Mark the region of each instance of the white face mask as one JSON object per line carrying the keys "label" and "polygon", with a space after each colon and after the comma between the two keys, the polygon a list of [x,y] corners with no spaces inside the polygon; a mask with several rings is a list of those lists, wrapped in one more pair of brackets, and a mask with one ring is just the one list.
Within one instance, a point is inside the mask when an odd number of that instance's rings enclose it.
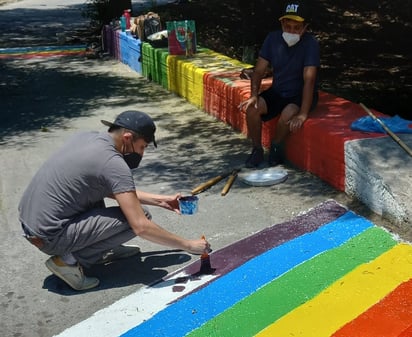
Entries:
{"label": "white face mask", "polygon": [[291,33],[283,32],[282,36],[285,41],[289,47],[291,47],[298,43],[300,39],[300,35],[299,34],[295,34]]}

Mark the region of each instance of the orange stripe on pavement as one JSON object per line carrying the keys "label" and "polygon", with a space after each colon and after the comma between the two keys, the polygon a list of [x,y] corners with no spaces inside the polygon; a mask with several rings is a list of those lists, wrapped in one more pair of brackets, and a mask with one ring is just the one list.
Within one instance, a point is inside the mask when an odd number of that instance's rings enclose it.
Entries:
{"label": "orange stripe on pavement", "polygon": [[[334,337],[374,337],[378,336],[393,337],[399,337],[407,329],[412,327],[412,278],[410,280],[400,285],[396,289],[375,305],[332,335]],[[412,337],[412,330],[410,329],[411,334],[406,336]]]}

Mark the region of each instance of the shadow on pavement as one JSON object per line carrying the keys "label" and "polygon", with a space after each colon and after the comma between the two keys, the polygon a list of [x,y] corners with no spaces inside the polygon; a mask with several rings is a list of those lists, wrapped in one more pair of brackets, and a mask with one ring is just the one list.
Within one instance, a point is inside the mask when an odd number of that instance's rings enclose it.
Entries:
{"label": "shadow on pavement", "polygon": [[[72,32],[67,35],[69,41],[65,41],[73,44],[80,43],[83,41],[82,32],[86,33],[85,28],[89,19],[82,18],[82,11],[85,6],[82,4],[64,5],[64,0],[58,8],[39,9],[37,8],[26,8],[4,9],[0,6],[0,48],[7,48],[33,46],[57,45],[60,41],[58,35],[63,32]],[[65,15],[62,15],[63,8]]]}
{"label": "shadow on pavement", "polygon": [[148,89],[151,85],[148,81],[120,75],[114,76],[107,73],[89,71],[94,67],[112,67],[112,60],[88,60],[81,57],[64,57],[60,58],[34,59],[30,60],[0,60],[0,71],[3,75],[0,81],[0,110],[2,114],[2,124],[0,128],[0,144],[5,136],[30,131],[40,131],[47,132],[48,128],[55,127],[64,127],[65,120],[76,117],[86,117],[90,115],[90,111],[104,104],[109,109],[134,104],[147,103],[155,97],[159,92],[152,92]]}
{"label": "shadow on pavement", "polygon": [[167,250],[163,251],[158,251],[146,252],[131,258],[119,260],[103,265],[97,265],[85,270],[85,275],[92,276],[99,278],[100,282],[99,287],[85,291],[76,291],[71,288],[63,281],[53,275],[48,276],[44,281],[43,288],[51,292],[64,296],[70,296],[82,294],[86,292],[95,292],[113,288],[118,288],[138,284],[149,285],[159,280],[167,275],[168,271],[164,268],[185,263],[189,261],[191,257],[186,253],[175,250]]}

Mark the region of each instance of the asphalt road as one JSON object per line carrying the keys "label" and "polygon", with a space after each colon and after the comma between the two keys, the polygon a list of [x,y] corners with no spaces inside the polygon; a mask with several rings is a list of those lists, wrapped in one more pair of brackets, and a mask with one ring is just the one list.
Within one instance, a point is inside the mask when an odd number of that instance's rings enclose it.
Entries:
{"label": "asphalt road", "polygon": [[[149,147],[136,177],[138,187],[143,190],[158,193],[172,193],[190,190],[197,185],[229,169],[242,165],[250,145],[247,139],[184,100],[141,77],[126,66],[109,59],[64,58],[0,60],[0,108],[2,119],[0,127],[0,239],[0,262],[2,269],[0,276],[1,335],[7,337],[46,337],[55,335],[104,307],[198,258],[184,252],[176,251],[136,238],[132,241],[141,246],[143,252],[141,256],[105,266],[93,267],[85,273],[101,278],[101,286],[88,292],[75,292],[48,272],[44,264],[47,257],[22,239],[17,213],[17,206],[25,187],[44,160],[73,133],[84,130],[105,130],[99,119],[111,120],[124,109],[137,108],[152,115],[158,127],[158,148]],[[269,187],[251,187],[236,180],[230,192],[223,198],[220,194],[223,182],[200,195],[199,212],[192,216],[179,216],[161,209],[151,208],[155,221],[166,228],[188,238],[196,238],[205,233],[215,251],[268,226],[286,221],[328,199],[334,199],[378,224],[396,231],[401,236],[406,233],[379,218],[362,205],[337,191],[310,174],[287,168],[289,175],[287,182]],[[27,46],[33,44],[56,44],[56,32],[81,27],[86,23],[79,14],[83,2],[78,0],[25,0],[0,7],[1,47]]]}

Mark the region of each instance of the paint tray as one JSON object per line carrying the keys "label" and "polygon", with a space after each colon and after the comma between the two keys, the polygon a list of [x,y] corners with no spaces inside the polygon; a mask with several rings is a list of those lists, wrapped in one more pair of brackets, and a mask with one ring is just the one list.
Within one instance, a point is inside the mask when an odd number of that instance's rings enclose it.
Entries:
{"label": "paint tray", "polygon": [[287,180],[288,174],[284,169],[273,167],[263,169],[259,170],[248,170],[246,171],[242,170],[242,172],[238,174],[239,179],[243,182],[249,185],[254,186],[269,186],[281,183]]}

